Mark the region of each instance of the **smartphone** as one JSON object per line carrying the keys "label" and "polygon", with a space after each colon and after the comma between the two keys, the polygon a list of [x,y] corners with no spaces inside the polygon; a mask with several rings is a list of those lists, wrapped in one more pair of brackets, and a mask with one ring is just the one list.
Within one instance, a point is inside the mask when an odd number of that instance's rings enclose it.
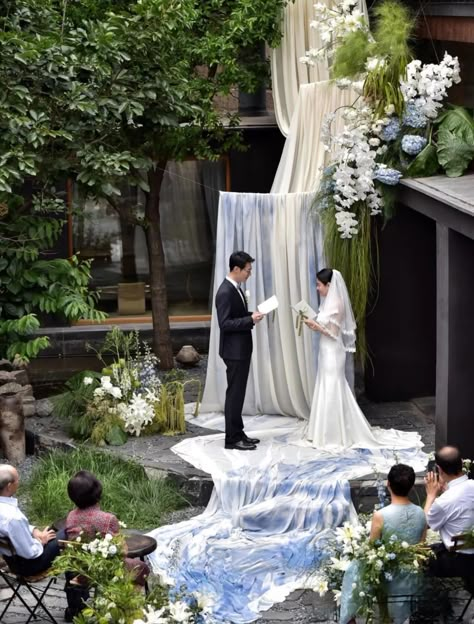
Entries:
{"label": "smartphone", "polygon": [[434,459],[429,461],[427,465],[427,472],[434,472],[438,477],[439,475],[438,468],[436,464],[436,462]]}

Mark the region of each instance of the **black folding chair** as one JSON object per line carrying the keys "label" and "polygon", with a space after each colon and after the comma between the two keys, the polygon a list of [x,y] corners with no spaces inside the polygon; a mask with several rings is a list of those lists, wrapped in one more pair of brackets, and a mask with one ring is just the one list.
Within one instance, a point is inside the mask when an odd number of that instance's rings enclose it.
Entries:
{"label": "black folding chair", "polygon": [[[56,583],[57,579],[55,576],[49,576],[49,569],[40,574],[32,576],[25,576],[16,574],[8,568],[8,562],[4,561],[7,563],[7,568],[0,568],[0,576],[12,591],[12,594],[0,615],[0,622],[2,622],[4,616],[16,598],[22,603],[30,615],[24,624],[28,624],[33,619],[38,617],[37,612],[40,608],[53,624],[58,624],[44,602],[45,597],[52,584]],[[4,551],[11,553],[11,557],[15,555],[15,551],[10,541],[6,538],[0,538],[0,545]],[[20,592],[23,586],[30,593],[34,600],[33,606],[28,604]],[[34,585],[46,579],[48,579],[45,585],[41,587]]]}
{"label": "black folding chair", "polygon": [[[462,580],[465,591],[469,594],[469,598],[467,600],[464,608],[461,614],[458,619],[459,622],[461,622],[474,597],[474,565],[473,568],[473,573],[462,577]],[[463,553],[461,552],[468,547],[463,542],[470,536],[467,534],[462,534],[453,537],[452,540],[453,544],[450,549],[453,552]],[[474,562],[474,554],[469,556],[473,558],[473,564]]]}

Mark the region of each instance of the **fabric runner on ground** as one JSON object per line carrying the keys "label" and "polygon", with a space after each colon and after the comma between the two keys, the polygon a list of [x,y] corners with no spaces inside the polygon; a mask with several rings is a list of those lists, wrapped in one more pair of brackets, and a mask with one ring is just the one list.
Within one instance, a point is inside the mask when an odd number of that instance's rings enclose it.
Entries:
{"label": "fabric runner on ground", "polygon": [[[322,559],[331,530],[348,520],[356,521],[357,515],[351,501],[349,480],[376,472],[384,475],[395,462],[407,463],[417,471],[423,471],[427,461],[419,435],[415,433],[404,433],[413,442],[412,449],[349,449],[339,455],[314,449],[303,440],[304,422],[289,417],[273,416],[257,416],[244,419],[247,434],[262,439],[256,451],[244,452],[224,450],[222,433],[187,439],[172,447],[175,453],[196,467],[211,474],[215,485],[209,505],[203,514],[178,524],[161,527],[149,533],[158,543],[157,550],[149,557],[154,571],[177,588],[184,587],[186,592],[198,591],[214,601],[206,621],[240,623],[252,622],[275,603],[283,601],[291,591],[303,587]],[[204,414],[191,421],[195,424],[223,431],[224,423],[222,414]]]}

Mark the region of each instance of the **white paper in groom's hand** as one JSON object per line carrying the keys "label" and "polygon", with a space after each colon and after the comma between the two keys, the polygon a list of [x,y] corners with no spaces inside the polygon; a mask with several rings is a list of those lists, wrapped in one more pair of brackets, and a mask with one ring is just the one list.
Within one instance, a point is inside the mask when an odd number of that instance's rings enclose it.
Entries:
{"label": "white paper in groom's hand", "polygon": [[302,300],[293,306],[291,306],[293,310],[297,313],[302,313],[306,318],[311,319],[316,318],[317,314],[305,300]]}
{"label": "white paper in groom's hand", "polygon": [[257,306],[258,311],[263,314],[267,314],[272,311],[278,308],[279,304],[277,299],[275,295],[268,299]]}

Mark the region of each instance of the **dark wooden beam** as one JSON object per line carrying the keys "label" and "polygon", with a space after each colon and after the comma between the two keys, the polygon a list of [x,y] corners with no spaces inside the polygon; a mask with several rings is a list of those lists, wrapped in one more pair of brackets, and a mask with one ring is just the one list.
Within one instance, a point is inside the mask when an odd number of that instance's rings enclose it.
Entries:
{"label": "dark wooden beam", "polygon": [[424,39],[430,39],[446,41],[453,41],[469,43],[474,43],[474,17],[440,16],[426,16],[420,15],[418,20],[417,37]]}

